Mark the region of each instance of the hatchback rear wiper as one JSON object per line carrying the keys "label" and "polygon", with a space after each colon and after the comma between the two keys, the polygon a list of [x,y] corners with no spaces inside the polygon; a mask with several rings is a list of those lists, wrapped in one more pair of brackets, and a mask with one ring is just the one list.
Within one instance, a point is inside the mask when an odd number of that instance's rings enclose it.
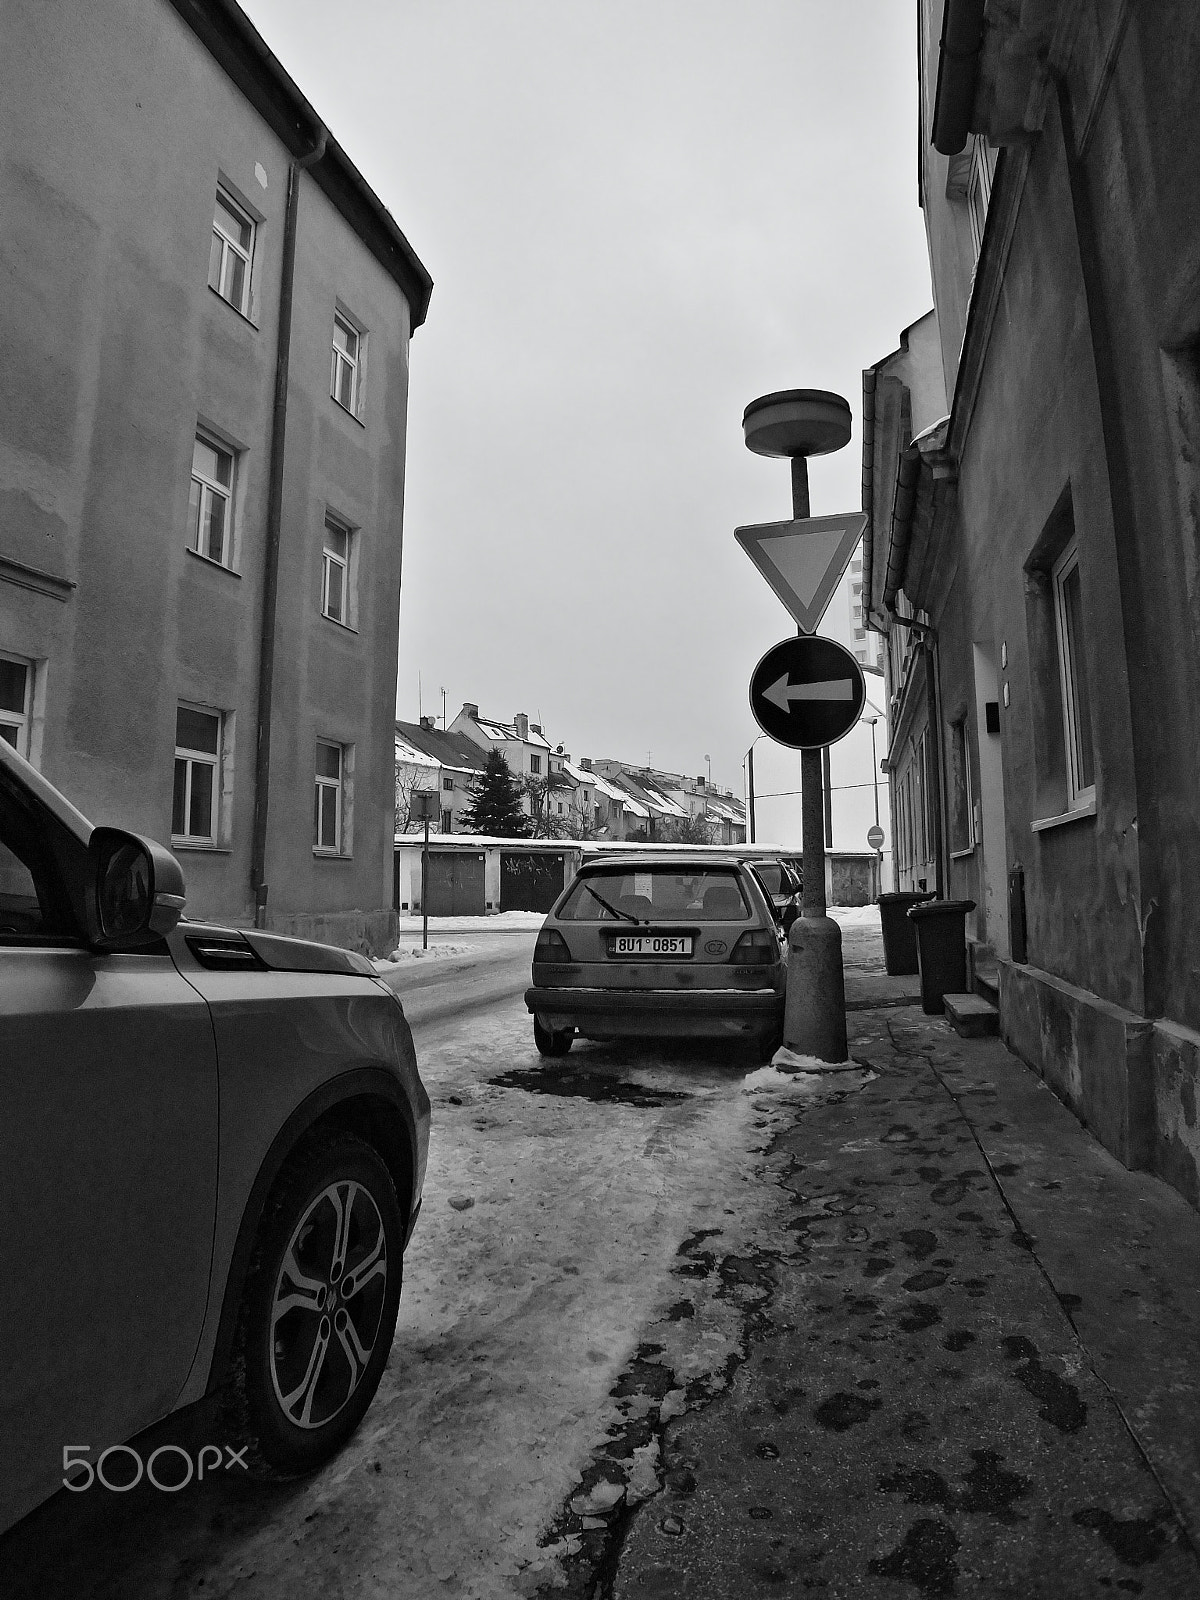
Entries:
{"label": "hatchback rear wiper", "polygon": [[631,922],[636,926],[642,920],[630,913],[622,911],[612,905],[588,885],[587,890],[600,905],[617,919]]}

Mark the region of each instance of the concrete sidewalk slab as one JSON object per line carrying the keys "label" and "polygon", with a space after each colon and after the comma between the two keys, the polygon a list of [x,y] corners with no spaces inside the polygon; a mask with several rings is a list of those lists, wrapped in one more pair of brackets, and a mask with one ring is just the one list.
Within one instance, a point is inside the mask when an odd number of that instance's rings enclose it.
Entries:
{"label": "concrete sidewalk slab", "polygon": [[664,1442],[665,1490],[631,1516],[610,1589],[616,1599],[777,1595],[1014,1597],[1077,1600],[1110,1594],[1200,1597],[1200,1392],[1195,1380],[1200,1354],[1200,1217],[1157,1179],[1125,1170],[997,1039],[963,1040],[916,1004],[916,979],[887,979],[878,942],[846,929],[844,948],[851,1054],[877,1074],[861,1090],[802,1113],[774,1147],[789,1154],[794,1213],[774,1259],[770,1300],[756,1310],[743,1362],[724,1396],[671,1424]]}

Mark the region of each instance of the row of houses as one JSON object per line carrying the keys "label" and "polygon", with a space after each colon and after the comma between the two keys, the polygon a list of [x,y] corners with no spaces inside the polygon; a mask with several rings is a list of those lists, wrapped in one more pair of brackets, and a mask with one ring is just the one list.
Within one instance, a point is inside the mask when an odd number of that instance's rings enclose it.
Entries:
{"label": "row of houses", "polygon": [[610,759],[574,758],[561,744],[552,746],[539,725],[520,712],[509,723],[481,714],[477,704],[468,701],[446,729],[438,730],[433,717],[422,717],[418,723],[395,722],[396,788],[396,831],[400,836],[415,829],[411,799],[416,792],[437,792],[441,835],[461,834],[472,787],[493,750],[502,754],[523,792],[522,804],[536,832],[543,836],[610,841],[659,842],[683,839],[721,844],[743,843],[746,837],[745,809],[740,799],[701,776],[694,778]]}
{"label": "row of houses", "polygon": [[1001,1032],[1126,1164],[1151,1169],[1200,1204],[1200,807],[1200,133],[1193,68],[1200,59],[1200,9],[1178,0],[1143,7],[1102,0],[995,6],[980,0],[919,0],[919,195],[927,233],[934,306],[863,379],[863,505],[870,518],[864,542],[863,616],[886,641],[890,774],[898,884],[974,902],[967,926],[977,960],[997,960]]}

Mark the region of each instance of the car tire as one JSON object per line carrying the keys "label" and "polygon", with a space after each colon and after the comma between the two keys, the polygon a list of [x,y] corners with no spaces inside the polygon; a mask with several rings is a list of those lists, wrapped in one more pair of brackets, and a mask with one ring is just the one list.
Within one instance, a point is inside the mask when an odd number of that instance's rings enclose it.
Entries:
{"label": "car tire", "polygon": [[759,1065],[769,1065],[783,1042],[782,1028],[770,1033],[759,1037],[755,1045],[755,1058]]}
{"label": "car tire", "polygon": [[246,1281],[235,1345],[232,1391],[234,1415],[260,1469],[292,1475],[313,1470],[337,1452],[358,1426],[377,1390],[392,1344],[401,1288],[404,1221],[390,1173],[379,1154],[363,1140],[344,1132],[307,1140],[285,1163],[265,1208]]}
{"label": "car tire", "polygon": [[557,1031],[552,1031],[543,1027],[535,1014],[534,1021],[534,1039],[537,1050],[542,1056],[559,1057],[564,1056],[570,1051],[574,1035],[574,1028]]}

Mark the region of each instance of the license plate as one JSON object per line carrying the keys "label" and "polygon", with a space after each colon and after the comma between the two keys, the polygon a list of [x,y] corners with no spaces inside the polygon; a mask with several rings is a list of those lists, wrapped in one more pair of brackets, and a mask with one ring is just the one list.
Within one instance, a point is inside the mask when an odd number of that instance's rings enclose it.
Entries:
{"label": "license plate", "polygon": [[692,935],[674,935],[627,934],[611,936],[608,946],[608,956],[615,958],[644,957],[655,958],[692,956]]}

